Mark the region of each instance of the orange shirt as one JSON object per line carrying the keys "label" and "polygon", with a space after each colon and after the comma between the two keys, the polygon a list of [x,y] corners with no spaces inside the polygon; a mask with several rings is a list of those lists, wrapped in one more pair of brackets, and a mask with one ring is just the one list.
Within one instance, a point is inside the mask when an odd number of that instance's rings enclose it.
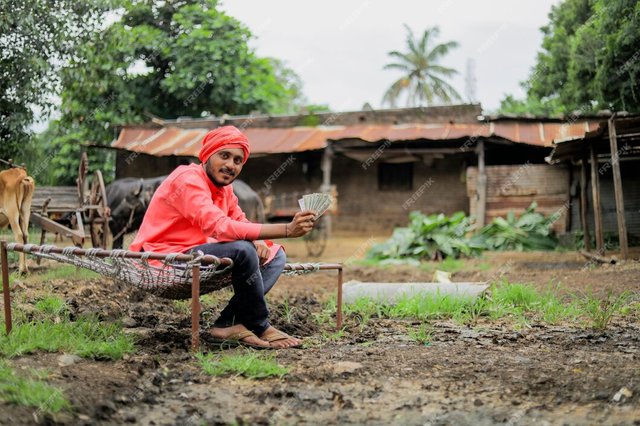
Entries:
{"label": "orange shirt", "polygon": [[[134,251],[143,251],[162,253],[183,253],[196,246],[207,243],[225,242],[241,240],[257,240],[263,224],[249,222],[239,206],[231,185],[220,188],[212,183],[201,164],[192,164],[187,166],[180,166],[166,178],[156,191],[153,196],[136,237],[128,249]],[[269,261],[274,257],[280,246],[269,242],[271,253]]]}

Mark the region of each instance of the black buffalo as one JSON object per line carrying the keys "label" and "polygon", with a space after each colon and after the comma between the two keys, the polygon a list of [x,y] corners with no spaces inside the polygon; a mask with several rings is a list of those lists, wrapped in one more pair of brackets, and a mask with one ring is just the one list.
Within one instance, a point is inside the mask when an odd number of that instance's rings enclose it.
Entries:
{"label": "black buffalo", "polygon": [[234,193],[238,199],[239,205],[249,220],[256,223],[265,223],[265,217],[264,207],[261,199],[257,193],[247,184],[244,181],[236,179],[232,184]]}
{"label": "black buffalo", "polygon": [[[112,248],[123,248],[124,234],[138,230],[141,225],[142,220],[155,191],[167,176],[161,176],[153,178],[129,178],[117,179],[107,186],[106,191],[107,198],[111,213],[109,225],[113,239]],[[258,194],[254,191],[244,182],[236,179],[233,184],[234,193],[238,198],[240,207],[245,213],[248,219],[254,222],[263,223],[265,219],[263,204]]]}

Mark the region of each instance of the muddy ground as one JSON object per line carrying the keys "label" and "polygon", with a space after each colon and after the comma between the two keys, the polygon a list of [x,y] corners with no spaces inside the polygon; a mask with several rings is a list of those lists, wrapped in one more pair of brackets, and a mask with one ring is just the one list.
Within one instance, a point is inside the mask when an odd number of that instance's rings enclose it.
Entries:
{"label": "muddy ground", "polygon": [[[276,351],[277,361],[292,371],[282,379],[251,380],[241,377],[212,377],[204,374],[189,350],[189,315],[184,307],[104,280],[56,280],[46,285],[17,285],[16,298],[27,305],[49,291],[67,299],[73,315],[96,313],[106,320],[121,320],[138,339],[136,352],[119,361],[83,360],[63,368],[58,365],[59,354],[36,354],[12,360],[13,367],[49,368],[53,373],[48,383],[63,389],[75,409],[52,417],[36,410],[0,403],[0,424],[60,423],[65,424],[112,424],[133,423],[147,425],[254,424],[409,424],[640,424],[640,324],[637,312],[617,319],[603,332],[573,325],[548,326],[534,323],[527,327],[504,321],[481,320],[474,328],[447,321],[434,322],[433,340],[426,346],[410,340],[406,331],[418,324],[410,321],[373,319],[363,327],[350,317],[342,334],[336,335],[330,323],[319,324],[314,318],[335,288],[335,273],[320,273],[297,278],[283,277],[269,297],[276,326],[306,339],[306,349]],[[640,282],[640,262],[602,266],[592,265],[575,252],[562,253],[493,253],[457,265],[453,281],[478,281],[502,279],[533,284],[540,289],[558,285],[560,292],[571,294],[591,291],[597,294],[630,290],[637,301]],[[345,269],[345,280],[393,282],[430,281],[433,271],[407,267],[382,268],[348,265]],[[351,260],[361,257],[372,238],[343,238],[333,240],[322,261]],[[219,292],[204,305],[203,326],[209,324],[229,293]],[[293,262],[305,259],[304,246],[290,243],[288,253]],[[289,298],[293,319],[288,323],[283,314],[283,300]],[[220,351],[205,342],[204,351]],[[626,396],[616,395],[624,387]]]}

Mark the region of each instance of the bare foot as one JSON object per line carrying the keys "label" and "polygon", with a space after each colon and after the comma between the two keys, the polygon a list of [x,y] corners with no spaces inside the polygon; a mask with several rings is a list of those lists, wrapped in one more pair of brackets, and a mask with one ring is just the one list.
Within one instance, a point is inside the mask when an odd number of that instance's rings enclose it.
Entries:
{"label": "bare foot", "polygon": [[284,333],[271,326],[259,337],[259,338],[269,342],[270,346],[274,348],[286,348],[297,347],[302,344],[302,340],[295,338]]}
{"label": "bare foot", "polygon": [[[218,339],[227,339],[232,340],[233,336],[236,336],[243,332],[247,332],[248,330],[243,324],[239,324],[229,327],[216,327],[212,328],[209,332],[212,336]],[[250,335],[239,340],[249,344],[266,347],[272,346],[266,341],[261,339],[254,335]]]}

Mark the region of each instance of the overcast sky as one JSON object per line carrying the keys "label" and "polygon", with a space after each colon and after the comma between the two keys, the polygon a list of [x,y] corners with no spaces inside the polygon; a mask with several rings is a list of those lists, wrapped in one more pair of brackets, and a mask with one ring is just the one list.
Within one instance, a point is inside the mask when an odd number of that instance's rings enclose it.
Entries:
{"label": "overcast sky", "polygon": [[457,91],[466,99],[465,77],[468,59],[475,61],[475,98],[482,103],[485,112],[495,110],[506,93],[523,96],[519,83],[527,79],[541,45],[542,35],[539,28],[548,22],[548,13],[559,0],[493,0],[489,1],[457,0],[428,1],[410,0],[383,1],[379,0],[327,0],[320,2],[293,0],[226,0],[221,3],[222,8],[249,27],[255,37],[251,44],[260,56],[272,56],[286,61],[287,65],[300,75],[304,83],[304,92],[312,103],[326,103],[335,111],[358,110],[367,102],[379,109],[384,92],[401,74],[381,68],[390,60],[386,53],[392,50],[405,50],[406,33],[403,23],[409,25],[417,36],[430,26],[440,26],[439,42],[456,41],[461,45],[440,63],[458,70],[459,74],[452,82]]}

